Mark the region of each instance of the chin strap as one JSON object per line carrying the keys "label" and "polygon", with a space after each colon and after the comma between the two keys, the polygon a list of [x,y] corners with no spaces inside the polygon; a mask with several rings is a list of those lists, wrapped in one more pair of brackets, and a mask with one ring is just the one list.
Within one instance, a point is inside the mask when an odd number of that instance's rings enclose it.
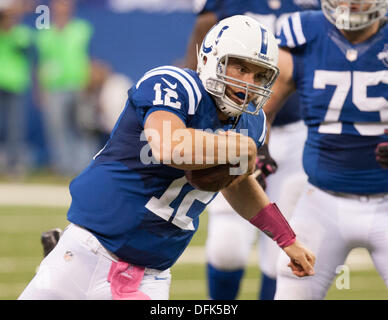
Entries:
{"label": "chin strap", "polygon": [[275,203],[270,203],[265,207],[258,212],[256,216],[249,220],[250,223],[254,225],[275,241],[282,248],[286,247],[294,243],[296,239],[296,235],[284,217]]}
{"label": "chin strap", "polygon": [[[238,105],[236,104],[229,98],[225,95],[224,98],[218,97],[214,97],[216,101],[216,104],[219,110],[230,117],[236,117],[240,115],[241,115],[242,111],[238,109]],[[232,107],[233,103],[236,107],[237,108]]]}

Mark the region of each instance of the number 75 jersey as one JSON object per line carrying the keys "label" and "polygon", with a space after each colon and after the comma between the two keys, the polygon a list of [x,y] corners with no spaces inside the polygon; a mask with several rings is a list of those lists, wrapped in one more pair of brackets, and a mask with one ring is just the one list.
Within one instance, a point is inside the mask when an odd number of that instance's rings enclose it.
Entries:
{"label": "number 75 jersey", "polygon": [[284,21],[279,35],[281,47],[290,48],[293,60],[293,78],[301,99],[302,116],[308,128],[308,138],[305,145],[303,160],[303,165],[311,183],[323,189],[339,192],[362,194],[368,194],[388,192],[388,171],[381,168],[376,161],[374,151],[378,143],[388,140],[388,136],[383,133],[388,127],[388,25],[385,20],[377,33],[366,41],[358,44],[352,44],[343,36],[337,28],[326,19],[321,11],[307,11],[294,14]]}

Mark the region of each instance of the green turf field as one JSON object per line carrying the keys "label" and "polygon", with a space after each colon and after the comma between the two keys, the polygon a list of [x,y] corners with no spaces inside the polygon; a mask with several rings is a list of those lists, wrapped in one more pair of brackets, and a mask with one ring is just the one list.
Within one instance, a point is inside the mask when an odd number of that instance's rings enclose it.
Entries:
{"label": "green turf field", "polygon": [[[0,299],[16,299],[33,275],[42,258],[42,248],[40,244],[40,235],[43,231],[56,227],[64,228],[67,224],[65,217],[67,208],[29,207],[0,206]],[[171,289],[171,299],[196,300],[207,299],[205,276],[205,264],[201,263],[179,263],[172,268],[173,279]],[[388,292],[383,282],[374,270],[363,271],[351,272],[350,277],[350,289],[339,290],[334,286],[330,289],[327,299],[388,299]],[[259,285],[260,273],[257,267],[249,266],[246,272],[238,299],[256,300]],[[203,214],[200,227],[192,242],[191,246],[203,246],[205,242],[207,215]]]}

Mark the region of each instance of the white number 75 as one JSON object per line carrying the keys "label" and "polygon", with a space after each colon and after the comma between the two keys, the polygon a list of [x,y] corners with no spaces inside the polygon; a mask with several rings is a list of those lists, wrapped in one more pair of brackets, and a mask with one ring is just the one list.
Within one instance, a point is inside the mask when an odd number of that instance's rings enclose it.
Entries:
{"label": "white number 75", "polygon": [[[336,87],[323,122],[319,128],[319,133],[336,134],[341,134],[342,128],[342,124],[339,120],[341,112],[350,89],[353,83],[352,100],[354,104],[360,111],[369,112],[380,112],[380,122],[388,122],[388,101],[383,97],[367,97],[367,87],[376,85],[380,83],[388,84],[388,71],[385,70],[373,72],[349,71],[337,71],[315,70],[313,85],[314,89],[325,89],[327,85],[335,85]],[[372,122],[367,122],[365,123],[354,123],[354,126],[361,135],[382,135],[387,124]]]}

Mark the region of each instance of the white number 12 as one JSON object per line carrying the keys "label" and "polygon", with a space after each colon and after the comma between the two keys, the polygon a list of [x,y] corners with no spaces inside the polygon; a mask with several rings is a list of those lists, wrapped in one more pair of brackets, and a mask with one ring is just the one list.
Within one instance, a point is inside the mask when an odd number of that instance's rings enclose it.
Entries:
{"label": "white number 12", "polygon": [[[174,210],[170,205],[179,195],[183,187],[187,182],[185,175],[181,178],[174,180],[160,198],[152,197],[145,206],[149,210],[168,222],[173,214]],[[186,215],[195,200],[197,200],[205,204],[209,203],[215,193],[213,192],[208,192],[195,189],[185,195],[178,208],[176,214],[171,222],[182,229],[189,230],[194,230],[193,219]]]}

